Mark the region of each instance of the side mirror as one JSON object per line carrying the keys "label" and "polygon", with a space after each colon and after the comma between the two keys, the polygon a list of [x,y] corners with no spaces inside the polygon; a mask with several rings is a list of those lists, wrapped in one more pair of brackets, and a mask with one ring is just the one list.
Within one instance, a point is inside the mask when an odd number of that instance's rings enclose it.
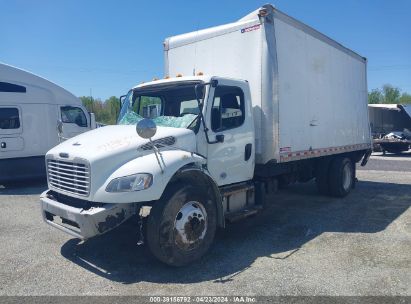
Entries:
{"label": "side mirror", "polygon": [[90,117],[90,129],[95,129],[97,127],[96,122],[95,114],[93,113],[89,113]]}
{"label": "side mirror", "polygon": [[204,85],[202,84],[197,84],[195,87],[195,92],[196,98],[199,102],[204,96]]}
{"label": "side mirror", "polygon": [[136,131],[139,136],[145,139],[149,139],[153,137],[156,133],[157,128],[156,125],[153,120],[145,118],[139,121],[136,126]]}
{"label": "side mirror", "polygon": [[61,136],[63,132],[63,124],[62,120],[58,120],[57,123],[57,131],[59,136]]}

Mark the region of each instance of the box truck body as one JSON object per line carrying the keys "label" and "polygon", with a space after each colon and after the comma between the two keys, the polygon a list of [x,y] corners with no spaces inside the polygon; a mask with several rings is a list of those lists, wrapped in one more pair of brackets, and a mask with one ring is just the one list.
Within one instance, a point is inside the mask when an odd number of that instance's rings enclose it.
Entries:
{"label": "box truck body", "polygon": [[262,211],[267,204],[275,202],[274,194],[279,184],[315,180],[320,193],[343,198],[353,189],[356,181],[355,163],[366,164],[370,154],[371,140],[367,107],[366,60],[327,37],[267,5],[261,8],[235,23],[169,38],[165,42],[166,78],[137,85],[130,90],[123,100],[117,126],[110,126],[85,133],[67,141],[50,150],[46,155],[49,189],[41,195],[43,218],[47,223],[76,237],[87,239],[110,231],[134,214],[139,216],[140,243],[147,241],[150,251],[163,262],[176,266],[185,265],[196,260],[206,252],[212,241],[217,227],[224,227],[226,223],[247,217]]}
{"label": "box truck body", "polygon": [[4,64],[0,64],[0,184],[13,182],[25,179],[44,178],[46,174],[44,163],[44,157],[47,151],[60,142],[57,127],[59,121],[61,121],[62,133],[60,138],[67,138],[75,136],[92,128],[92,117],[83,106],[80,100],[68,91],[45,79],[23,70]]}
{"label": "box truck body", "polygon": [[165,65],[166,75],[174,76],[178,74],[191,75],[199,73],[247,80],[250,86],[256,134],[256,160],[260,165],[271,161],[284,162],[334,153],[342,150],[351,151],[369,147],[371,135],[368,123],[366,64],[366,59],[315,30],[268,5],[264,8],[268,15],[263,22],[258,10],[234,23],[168,38],[165,42]]}

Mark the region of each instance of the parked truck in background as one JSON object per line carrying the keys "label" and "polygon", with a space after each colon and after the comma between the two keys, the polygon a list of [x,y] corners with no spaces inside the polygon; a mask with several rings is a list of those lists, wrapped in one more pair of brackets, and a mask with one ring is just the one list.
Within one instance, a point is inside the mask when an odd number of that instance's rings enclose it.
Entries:
{"label": "parked truck in background", "polygon": [[[355,186],[355,164],[361,161],[364,166],[370,154],[371,142],[367,105],[366,59],[324,35],[279,11],[270,5],[266,5],[234,23],[169,38],[164,43],[166,78],[142,84],[131,89],[123,101],[117,125],[94,130],[66,141],[49,151],[46,156],[49,189],[41,195],[42,213],[47,223],[76,237],[87,239],[109,231],[134,215],[139,215],[149,249],[160,260],[170,265],[178,266],[187,264],[201,257],[210,247],[217,227],[224,227],[227,221],[237,220],[262,211],[279,183],[304,182],[315,179],[320,193],[343,198]],[[159,116],[143,117],[150,105]]]}
{"label": "parked truck in background", "polygon": [[88,113],[86,109],[82,104],[80,99],[61,87],[39,76],[9,65],[0,63],[0,185],[30,179],[46,178],[45,159],[46,152],[63,140],[95,128],[95,118],[93,113]]}
{"label": "parked truck in background", "polygon": [[369,116],[372,136],[373,138],[373,151],[378,152],[383,152],[384,156],[388,152],[397,154],[408,151],[411,146],[411,105],[391,104],[368,104],[369,112]]}

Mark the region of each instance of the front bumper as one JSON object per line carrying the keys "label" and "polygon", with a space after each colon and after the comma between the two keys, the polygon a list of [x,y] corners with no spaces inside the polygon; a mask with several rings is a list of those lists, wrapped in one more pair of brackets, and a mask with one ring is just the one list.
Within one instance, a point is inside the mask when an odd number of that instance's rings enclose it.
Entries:
{"label": "front bumper", "polygon": [[50,193],[50,189],[41,194],[40,198],[41,202],[42,215],[45,222],[52,226],[65,232],[75,237],[83,239],[87,239],[107,232],[118,226],[125,221],[135,213],[135,204],[101,204],[97,206],[86,209],[70,206],[57,201]]}

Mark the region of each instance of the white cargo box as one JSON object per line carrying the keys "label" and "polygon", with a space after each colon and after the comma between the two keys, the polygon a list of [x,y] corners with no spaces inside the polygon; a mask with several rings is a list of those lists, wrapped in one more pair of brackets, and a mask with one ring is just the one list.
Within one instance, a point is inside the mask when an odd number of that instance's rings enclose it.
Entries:
{"label": "white cargo box", "polygon": [[266,5],[236,22],[169,38],[165,42],[165,72],[172,77],[178,74],[195,75],[200,72],[206,75],[243,79],[249,82],[251,91],[256,133],[256,163],[264,164],[270,161],[283,162],[370,148],[371,140],[367,104],[366,59],[317,31],[279,11],[270,5]]}

